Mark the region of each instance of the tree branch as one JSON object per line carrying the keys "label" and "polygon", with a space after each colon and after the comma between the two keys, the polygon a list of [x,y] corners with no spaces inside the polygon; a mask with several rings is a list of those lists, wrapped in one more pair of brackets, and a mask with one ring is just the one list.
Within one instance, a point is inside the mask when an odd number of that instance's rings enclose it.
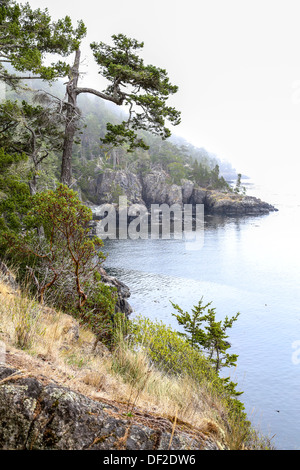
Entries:
{"label": "tree branch", "polygon": [[46,150],[45,153],[46,151],[45,155],[41,156],[37,161],[37,165],[39,165],[49,154]]}
{"label": "tree branch", "polygon": [[122,92],[121,96],[111,96],[97,90],[90,88],[76,88],[75,91],[77,95],[81,94],[82,93],[88,93],[93,94],[105,100],[107,100],[113,102],[118,105],[122,105],[125,98],[125,96]]}

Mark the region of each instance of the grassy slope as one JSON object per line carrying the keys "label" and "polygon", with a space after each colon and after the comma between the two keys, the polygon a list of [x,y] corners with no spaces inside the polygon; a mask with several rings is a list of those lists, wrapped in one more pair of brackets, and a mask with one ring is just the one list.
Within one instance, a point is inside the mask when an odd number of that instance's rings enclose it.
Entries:
{"label": "grassy slope", "polygon": [[[232,426],[225,405],[211,393],[210,387],[195,388],[195,384],[187,378],[171,378],[150,366],[148,360],[142,352],[133,352],[126,347],[126,342],[121,341],[118,348],[111,354],[104,346],[98,345],[94,350],[95,338],[90,331],[80,328],[78,324],[72,317],[36,303],[22,292],[15,291],[1,279],[0,284],[0,341],[6,345],[5,362],[34,376],[46,378],[94,399],[116,404],[121,412],[135,420],[150,421],[155,424],[155,420],[168,419],[173,423],[175,416],[177,425],[195,435],[199,432],[208,436],[218,443],[219,449],[245,449],[244,429],[242,423],[236,423]],[[257,444],[257,434],[250,447],[265,446],[261,443]]]}

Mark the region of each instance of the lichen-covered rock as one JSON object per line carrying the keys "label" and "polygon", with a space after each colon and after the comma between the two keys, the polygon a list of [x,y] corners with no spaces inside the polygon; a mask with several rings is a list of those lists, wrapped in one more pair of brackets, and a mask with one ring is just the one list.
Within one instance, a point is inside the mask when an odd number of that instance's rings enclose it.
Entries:
{"label": "lichen-covered rock", "polygon": [[[42,387],[39,382],[30,378],[22,378],[15,380],[18,376],[16,370],[10,367],[0,366],[0,449],[12,449],[17,450],[26,449],[28,438],[35,416],[35,412]],[[12,380],[7,380],[10,375]]]}
{"label": "lichen-covered rock", "polygon": [[154,450],[162,450],[166,449],[175,450],[187,449],[191,450],[210,449],[219,449],[217,443],[212,439],[200,434],[195,438],[180,430],[176,430],[172,437],[172,423],[165,420],[165,425],[148,426],[138,420],[122,414],[117,406],[97,401],[55,383],[44,384],[35,377],[25,377],[19,371],[8,365],[0,364],[0,450]]}

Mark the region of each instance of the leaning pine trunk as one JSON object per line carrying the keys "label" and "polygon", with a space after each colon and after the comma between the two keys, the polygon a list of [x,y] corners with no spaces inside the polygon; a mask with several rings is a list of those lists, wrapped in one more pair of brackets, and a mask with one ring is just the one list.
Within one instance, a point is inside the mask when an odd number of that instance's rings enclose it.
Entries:
{"label": "leaning pine trunk", "polygon": [[66,121],[62,160],[61,171],[61,183],[62,183],[70,187],[72,179],[72,156],[73,144],[77,128],[77,123],[79,115],[77,107],[77,92],[76,92],[79,76],[80,50],[76,50],[75,60],[73,66],[70,70],[69,77],[69,81],[67,85],[68,101],[67,116]]}

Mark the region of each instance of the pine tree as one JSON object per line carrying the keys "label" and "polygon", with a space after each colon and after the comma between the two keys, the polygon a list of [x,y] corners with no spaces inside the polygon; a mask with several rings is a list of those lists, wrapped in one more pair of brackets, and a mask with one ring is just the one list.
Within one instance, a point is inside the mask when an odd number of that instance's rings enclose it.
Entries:
{"label": "pine tree", "polygon": [[134,52],[143,48],[144,44],[120,34],[112,36],[113,46],[102,43],[92,43],[91,47],[96,62],[99,66],[99,73],[109,81],[109,85],[104,92],[91,88],[79,86],[80,59],[81,53],[79,47],[76,51],[73,66],[69,72],[67,87],[68,104],[61,172],[61,182],[70,186],[72,179],[72,154],[74,138],[78,128],[79,112],[77,104],[77,97],[81,94],[89,93],[119,106],[123,105],[128,107],[129,111],[128,119],[119,124],[107,123],[107,132],[101,142],[113,146],[128,145],[128,150],[132,151],[139,147],[145,149],[149,148],[142,139],[138,137],[136,131],[140,129],[149,131],[165,139],[171,135],[170,131],[166,126],[166,120],[176,126],[180,121],[180,113],[174,108],[167,106],[166,101],[170,94],[176,93],[178,88],[170,84],[166,70],[150,65],[144,65],[143,60]]}
{"label": "pine tree", "polygon": [[13,0],[1,0],[0,7],[0,79],[16,88],[22,79],[41,79],[49,81],[66,76],[69,70],[69,65],[64,61],[58,60],[50,65],[45,65],[45,57],[46,53],[58,54],[62,57],[66,57],[72,52],[78,48],[79,43],[86,33],[86,28],[82,21],[79,21],[77,27],[73,27],[69,16],[53,22],[46,8],[44,12],[40,9],[33,10],[28,3],[20,5]]}
{"label": "pine tree", "polygon": [[[173,307],[180,313],[172,313],[176,318],[178,322],[184,329],[188,333],[181,333],[195,349],[204,349],[217,371],[224,367],[230,367],[235,365],[238,356],[227,352],[231,346],[227,340],[228,336],[225,331],[232,326],[240,314],[238,313],[230,319],[226,316],[224,321],[216,321],[216,313],[215,308],[209,308],[212,302],[204,305],[202,297],[198,304],[192,310],[192,314],[185,312],[177,305],[172,303]],[[202,330],[202,324],[206,324]]]}

